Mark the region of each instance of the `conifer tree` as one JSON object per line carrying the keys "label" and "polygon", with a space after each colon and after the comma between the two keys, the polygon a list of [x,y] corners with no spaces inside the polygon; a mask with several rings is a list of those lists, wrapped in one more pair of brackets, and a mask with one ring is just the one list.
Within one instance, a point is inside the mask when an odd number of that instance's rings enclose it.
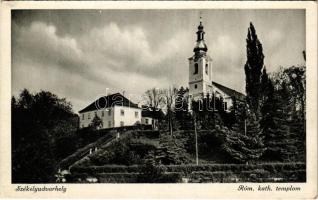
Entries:
{"label": "conifer tree", "polygon": [[282,88],[278,89],[274,94],[273,99],[273,104],[270,108],[274,111],[273,113],[271,126],[265,130],[265,144],[267,148],[267,156],[274,160],[289,161],[293,160],[297,152],[297,142],[295,133],[292,129],[292,121],[290,100],[290,96],[285,82],[282,83]]}
{"label": "conifer tree", "polygon": [[185,138],[178,132],[174,132],[173,136],[167,133],[169,132],[165,132],[160,134],[159,142],[159,146],[156,152],[157,156],[161,163],[166,165],[173,164],[183,164],[188,162],[186,155],[185,142],[186,144]]}
{"label": "conifer tree", "polygon": [[262,131],[256,116],[252,111],[247,111],[245,106],[238,106],[236,114],[236,121],[233,125],[231,130],[228,131],[227,135],[225,135],[225,140],[223,146],[224,151],[236,162],[243,163],[247,163],[250,161],[254,161],[260,158],[265,150],[263,142],[263,138]]}
{"label": "conifer tree", "polygon": [[267,99],[268,98],[272,95],[272,88],[270,87],[273,87],[272,83],[268,75],[265,67],[264,67],[262,72],[261,79],[261,87],[260,85],[261,89],[260,91],[261,93],[260,103],[260,107],[261,109],[263,105]]}
{"label": "conifer tree", "polygon": [[224,142],[222,146],[222,147],[225,152],[233,161],[238,162],[243,162],[246,160],[244,154],[241,150],[241,148],[245,145],[244,141],[245,133],[244,134],[245,128],[245,121],[246,117],[245,116],[246,112],[245,109],[245,105],[241,106],[238,106],[235,110],[235,122],[231,128],[231,130],[227,131],[224,136]]}
{"label": "conifer tree", "polygon": [[[277,101],[277,98],[274,97],[274,87],[271,80],[266,78],[263,78],[262,80],[263,96],[263,101],[261,109],[262,118],[260,122],[261,128],[263,129],[264,137],[265,135],[265,140],[267,140],[268,134],[267,134],[270,128],[274,127],[274,120],[273,122],[274,113],[277,109],[278,104],[274,101]],[[266,71],[265,73],[262,74],[266,74]]]}
{"label": "conifer tree", "polygon": [[185,94],[188,92],[188,88],[185,89],[182,87],[178,90],[175,102],[175,111],[176,129],[183,130],[192,130],[193,128],[193,120],[190,113],[189,112],[188,106],[189,106],[188,100],[188,96]]}
{"label": "conifer tree", "polygon": [[247,43],[246,47],[247,51],[247,60],[245,65],[246,83],[246,98],[247,102],[250,107],[251,111],[252,110],[258,115],[260,105],[261,93],[261,79],[262,71],[264,63],[264,58],[262,45],[259,40],[256,33],[255,29],[252,23],[250,23],[250,27],[249,27],[246,41]]}

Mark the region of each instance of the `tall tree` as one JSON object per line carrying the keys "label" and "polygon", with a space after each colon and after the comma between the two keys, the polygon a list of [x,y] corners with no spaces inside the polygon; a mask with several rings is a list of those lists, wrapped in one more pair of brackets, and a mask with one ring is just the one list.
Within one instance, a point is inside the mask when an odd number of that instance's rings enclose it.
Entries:
{"label": "tall tree", "polygon": [[[142,109],[152,111],[152,116],[156,116],[158,119],[160,124],[153,124],[153,128],[155,126],[161,126],[160,119],[161,121],[161,116],[158,116],[161,111],[161,110],[165,105],[165,91],[162,89],[156,88],[152,88],[148,90],[147,90],[144,95],[145,107]],[[154,123],[154,121],[152,122]]]}
{"label": "tall tree", "polygon": [[262,45],[259,40],[256,33],[255,29],[252,23],[250,23],[250,27],[249,27],[246,41],[247,43],[246,47],[247,53],[247,60],[245,65],[246,85],[246,98],[247,102],[252,110],[258,115],[259,110],[260,106],[261,90],[261,79],[262,71],[264,63],[264,58]]}
{"label": "tall tree", "polygon": [[164,90],[157,88],[152,88],[148,90],[147,90],[144,95],[146,103],[149,107],[153,108],[158,109],[162,107],[164,103]]}
{"label": "tall tree", "polygon": [[175,101],[175,116],[177,123],[178,127],[176,128],[183,130],[192,130],[193,128],[193,122],[191,114],[189,112],[189,99],[187,93],[188,95],[188,88],[184,89],[182,86],[178,91]]}
{"label": "tall tree", "polygon": [[172,86],[167,89],[164,90],[165,99],[164,103],[165,102],[167,112],[168,124],[170,135],[174,134],[173,133],[173,129],[175,126],[174,114],[175,102],[176,97],[178,94],[178,89]]}
{"label": "tall tree", "polygon": [[285,82],[283,82],[281,88],[279,88],[274,92],[272,104],[270,108],[273,112],[271,117],[270,126],[265,130],[265,144],[267,148],[266,152],[265,157],[273,160],[286,161],[290,161],[294,159],[294,157],[297,153],[297,142],[295,133],[291,129],[292,122],[292,118],[291,113],[292,113],[290,97],[287,86]]}
{"label": "tall tree", "polygon": [[[278,72],[273,73],[272,78],[275,84],[275,87],[278,93],[282,94],[281,89],[285,88],[288,93],[284,99],[285,103],[283,104],[289,106],[290,114],[290,119],[288,124],[289,132],[293,133],[296,137],[297,143],[297,155],[295,154],[298,160],[305,160],[306,140],[306,79],[306,68],[304,64],[300,66],[294,66],[287,68],[281,67]],[[277,102],[280,103],[280,101]]]}

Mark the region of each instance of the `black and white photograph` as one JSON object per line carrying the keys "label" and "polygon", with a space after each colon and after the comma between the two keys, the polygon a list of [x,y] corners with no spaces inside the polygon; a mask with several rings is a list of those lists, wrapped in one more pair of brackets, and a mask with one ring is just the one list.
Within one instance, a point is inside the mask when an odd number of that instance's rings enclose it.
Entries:
{"label": "black and white photograph", "polygon": [[44,10],[11,10],[11,173],[12,183],[216,183],[306,183],[306,13],[304,9],[148,9]]}

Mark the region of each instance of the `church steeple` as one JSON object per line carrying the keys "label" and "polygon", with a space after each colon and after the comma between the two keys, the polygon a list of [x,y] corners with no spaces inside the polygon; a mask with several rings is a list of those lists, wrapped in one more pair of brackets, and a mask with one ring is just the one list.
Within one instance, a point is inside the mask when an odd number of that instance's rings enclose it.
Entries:
{"label": "church steeple", "polygon": [[196,32],[197,36],[196,46],[195,46],[193,51],[197,54],[201,54],[201,53],[205,54],[206,53],[208,49],[206,43],[205,45],[204,36],[205,33],[203,29],[204,29],[204,25],[203,27],[201,16],[200,18],[200,23],[198,27],[198,31]]}
{"label": "church steeple", "polygon": [[207,95],[212,93],[213,89],[212,82],[212,60],[207,53],[208,49],[205,43],[204,38],[205,31],[204,33],[204,27],[200,16],[200,23],[198,29],[196,33],[197,37],[196,44],[193,50],[195,54],[189,58],[189,96],[195,100],[201,99]]}

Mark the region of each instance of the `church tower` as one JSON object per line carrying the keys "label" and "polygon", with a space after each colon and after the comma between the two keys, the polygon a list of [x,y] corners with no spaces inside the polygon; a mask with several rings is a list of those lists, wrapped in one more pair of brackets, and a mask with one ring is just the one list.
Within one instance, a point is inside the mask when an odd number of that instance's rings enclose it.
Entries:
{"label": "church tower", "polygon": [[206,43],[205,45],[204,36],[205,32],[202,23],[201,19],[198,27],[196,44],[193,51],[194,55],[193,56],[189,58],[189,92],[190,98],[193,98],[195,100],[201,99],[207,95],[208,93],[212,93],[212,60],[207,53],[208,49]]}

